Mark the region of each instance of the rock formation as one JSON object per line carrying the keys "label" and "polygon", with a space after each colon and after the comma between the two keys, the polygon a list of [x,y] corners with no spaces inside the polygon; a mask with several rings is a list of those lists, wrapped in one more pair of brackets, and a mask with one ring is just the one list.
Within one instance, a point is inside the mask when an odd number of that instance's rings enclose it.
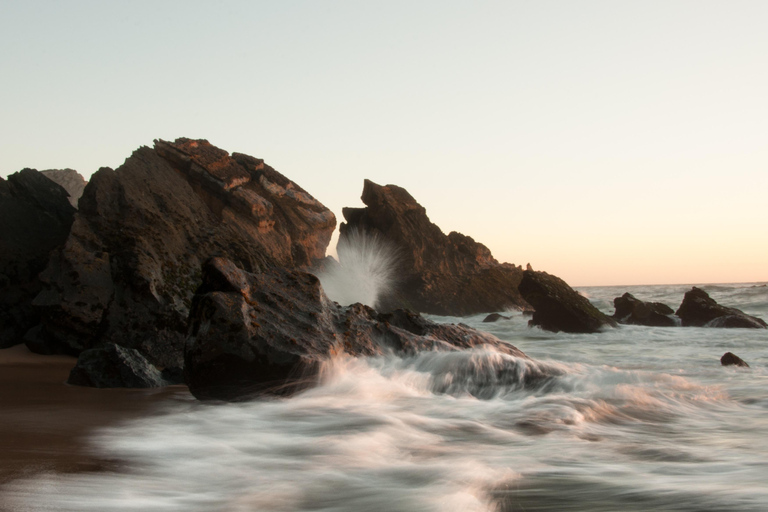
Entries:
{"label": "rock formation", "polygon": [[[322,363],[341,353],[357,356],[372,356],[389,352],[408,355],[427,350],[455,350],[489,345],[504,354],[527,359],[522,352],[490,335],[462,325],[436,324],[404,309],[382,315],[360,303],[344,308],[327,299],[316,276],[299,271],[275,268],[257,274],[245,272],[225,258],[213,258],[203,268],[203,283],[194,299],[190,319],[190,332],[185,351],[185,369],[186,381],[194,395],[203,399],[235,399],[262,393],[289,394],[316,383]],[[531,381],[545,377],[532,365],[523,379]]]}
{"label": "rock formation", "polygon": [[225,255],[247,270],[257,270],[273,266],[304,267],[323,257],[336,221],[332,213],[305,191],[257,158],[221,150],[203,140],[179,139],[172,143],[158,140],[153,148],[141,147],[116,170],[103,168],[93,175],[85,189],[70,234],[62,248],[53,253],[50,263],[40,277],[44,287],[33,302],[42,314],[43,323],[26,337],[29,348],[41,352],[74,354],[109,343],[138,350],[151,363],[160,367],[181,367],[191,298],[201,282],[200,265],[212,256]]}
{"label": "rock formation", "polygon": [[77,208],[79,199],[82,195],[84,189],[87,183],[85,179],[76,171],[72,169],[53,169],[41,171],[44,176],[49,179],[62,186],[69,195],[69,201],[73,207]]}
{"label": "rock formation", "polygon": [[30,169],[26,169],[8,176],[7,180],[0,178],[0,291],[0,349],[22,343],[24,334],[40,320],[31,303],[33,299],[42,287],[37,275],[47,266],[50,252],[66,240],[73,220],[75,210],[68,201],[66,191],[59,185],[47,179],[40,172]]}
{"label": "rock formation", "polygon": [[353,232],[377,234],[394,248],[398,258],[398,280],[392,293],[379,301],[382,310],[404,307],[412,310],[431,314],[460,316],[498,311],[510,308],[524,309],[529,307],[516,290],[522,276],[522,267],[496,261],[488,248],[469,237],[456,232],[445,234],[429,220],[425,209],[403,188],[393,185],[381,186],[365,179],[362,197],[365,208],[343,208],[343,214],[346,221],[339,226],[342,238]]}
{"label": "rock formation", "polygon": [[538,326],[546,330],[557,332],[561,331],[573,333],[590,333],[597,332],[606,327],[614,327],[618,324],[611,318],[601,312],[584,297],[570,287],[561,279],[545,272],[525,270],[519,288],[520,294],[534,307],[534,314],[528,325]]}
{"label": "rock formation", "polygon": [[693,287],[690,291],[686,292],[683,301],[676,313],[681,319],[683,326],[743,328],[767,328],[768,324],[760,318],[748,315],[738,309],[721,306],[703,290]]}
{"label": "rock formation", "polygon": [[730,366],[732,365],[742,367],[749,367],[749,365],[743,360],[741,358],[730,352],[726,352],[721,358],[720,361],[722,366]]}
{"label": "rock formation", "polygon": [[141,388],[160,387],[169,384],[164,380],[160,371],[152,365],[136,350],[122,347],[112,344],[108,344],[100,347],[86,350],[81,353],[75,366],[70,373],[67,384],[100,388]]}
{"label": "rock formation", "polygon": [[637,299],[629,293],[626,293],[622,296],[614,299],[615,312],[613,318],[621,324],[652,326],[669,327],[679,325],[679,320],[672,316],[674,312],[670,307],[662,303],[656,302],[645,302]]}

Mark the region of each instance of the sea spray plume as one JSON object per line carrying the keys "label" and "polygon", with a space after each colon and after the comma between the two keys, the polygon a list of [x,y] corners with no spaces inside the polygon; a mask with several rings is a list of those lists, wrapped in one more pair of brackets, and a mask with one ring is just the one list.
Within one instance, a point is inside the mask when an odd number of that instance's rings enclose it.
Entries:
{"label": "sea spray plume", "polygon": [[399,260],[397,252],[393,246],[381,238],[378,234],[355,230],[349,230],[341,236],[337,245],[338,264],[330,266],[317,274],[322,286],[328,297],[342,305],[360,303],[376,308],[383,295],[393,290],[396,282],[397,268]]}

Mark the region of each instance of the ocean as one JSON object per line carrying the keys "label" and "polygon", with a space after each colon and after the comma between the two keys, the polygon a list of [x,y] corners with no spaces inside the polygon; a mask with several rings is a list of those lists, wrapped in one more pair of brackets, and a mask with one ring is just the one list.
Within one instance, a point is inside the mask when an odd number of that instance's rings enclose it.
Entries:
{"label": "ocean", "polygon": [[[197,402],[182,388],[154,400],[154,406],[140,417],[98,429],[88,436],[87,450],[110,463],[95,471],[56,472],[43,470],[11,480],[0,487],[0,505],[12,511],[325,511],[768,511],[768,330],[624,326],[595,334],[551,333],[527,327],[528,318],[514,311],[510,320],[483,324],[484,315],[461,318],[429,317],[440,322],[461,322],[489,332],[525,351],[535,362],[522,361],[489,350],[455,353],[426,353],[407,359],[391,356],[366,359],[339,358],[327,364],[320,386],[292,397],[231,404]],[[628,291],[641,300],[664,302],[676,310],[690,285],[579,288],[601,311],[613,313],[612,299]],[[768,287],[754,283],[700,286],[720,303],[768,320]],[[524,372],[533,364],[551,376],[534,385],[501,370],[513,366]],[[722,367],[718,359],[729,350],[750,363],[750,368]]]}

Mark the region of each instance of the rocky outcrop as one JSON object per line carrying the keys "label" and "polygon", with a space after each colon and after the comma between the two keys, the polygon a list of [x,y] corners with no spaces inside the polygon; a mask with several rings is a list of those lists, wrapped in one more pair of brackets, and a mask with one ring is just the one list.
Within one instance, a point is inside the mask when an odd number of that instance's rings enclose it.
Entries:
{"label": "rocky outcrop", "polygon": [[694,286],[690,291],[686,292],[682,303],[675,314],[681,318],[682,326],[741,328],[767,328],[768,324],[760,318],[748,315],[738,309],[721,306],[704,291]]}
{"label": "rocky outcrop", "polygon": [[110,343],[137,350],[153,364],[162,367],[181,367],[189,310],[194,293],[201,282],[200,268],[203,262],[215,255],[225,255],[247,270],[257,270],[273,266],[304,267],[322,257],[336,222],[332,213],[305,191],[257,158],[235,153],[231,155],[203,140],[178,139],[174,142],[156,141],[154,148],[141,147],[116,170],[103,168],[93,175],[85,189],[70,234],[62,248],[54,253],[48,266],[41,276],[43,291],[33,300],[43,317],[42,325],[28,334],[29,349],[45,352],[74,354]]}
{"label": "rocky outcrop", "polygon": [[397,281],[390,294],[379,299],[380,309],[387,310],[401,307],[432,314],[458,316],[498,311],[510,308],[524,309],[529,307],[516,290],[522,276],[521,267],[496,261],[487,247],[460,233],[452,232],[446,235],[429,220],[425,209],[403,188],[393,185],[381,186],[365,179],[362,197],[365,208],[343,208],[345,222],[340,225],[341,238],[354,233],[368,233],[378,236],[392,247],[397,256]]}
{"label": "rocky outcrop", "polygon": [[72,169],[53,169],[41,171],[44,176],[49,179],[62,186],[69,195],[69,201],[73,207],[77,208],[78,202],[87,183],[85,179],[76,171]]}
{"label": "rocky outcrop", "polygon": [[26,332],[39,322],[39,316],[30,303],[42,288],[37,275],[47,266],[50,252],[66,240],[76,211],[67,200],[67,193],[62,187],[46,178],[36,170],[25,169],[9,176],[7,180],[0,178],[0,291],[0,349],[21,343]]}
{"label": "rocky outcrop", "polygon": [[159,387],[170,384],[164,380],[161,372],[147,361],[138,351],[113,344],[109,344],[100,347],[86,350],[81,353],[75,366],[70,373],[67,383],[72,385],[102,388],[142,388]]}
{"label": "rocky outcrop", "polygon": [[[488,345],[505,354],[525,359],[522,352],[490,335],[462,325],[437,324],[403,309],[383,315],[360,303],[344,308],[327,299],[316,276],[299,271],[276,268],[257,274],[245,272],[225,258],[213,258],[203,268],[203,283],[194,299],[190,320],[190,332],[185,351],[185,377],[191,392],[200,399],[236,399],[264,393],[289,394],[316,384],[323,363],[336,355],[369,356],[391,353],[409,355],[428,350],[450,351]],[[544,378],[532,368],[524,379]]]}
{"label": "rocky outcrop", "polygon": [[561,279],[545,272],[525,270],[519,288],[520,292],[527,302],[533,306],[534,313],[529,325],[556,332],[562,331],[572,333],[595,333],[606,327],[614,327],[618,324],[611,318],[601,312],[584,297],[570,287]]}
{"label": "rocky outcrop", "polygon": [[749,367],[749,365],[743,360],[741,358],[730,352],[727,352],[721,357],[720,361],[722,366],[730,366]]}
{"label": "rocky outcrop", "polygon": [[637,299],[629,293],[628,293],[614,299],[615,312],[613,318],[621,324],[639,325],[648,326],[671,327],[679,325],[679,319],[674,317],[674,311],[668,306],[662,303],[656,302],[645,302]]}

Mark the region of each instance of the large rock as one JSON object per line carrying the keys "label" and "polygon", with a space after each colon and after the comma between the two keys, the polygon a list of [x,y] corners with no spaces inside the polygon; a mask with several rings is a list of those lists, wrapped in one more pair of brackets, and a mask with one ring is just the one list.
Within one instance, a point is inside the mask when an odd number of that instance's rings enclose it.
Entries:
{"label": "large rock", "polygon": [[[245,272],[225,258],[213,258],[203,268],[203,283],[195,297],[190,317],[190,332],[185,351],[185,377],[191,392],[200,399],[235,399],[263,393],[289,394],[315,384],[323,363],[336,355],[371,356],[387,353],[411,355],[428,350],[450,351],[488,345],[505,354],[527,359],[522,352],[490,335],[465,326],[437,324],[403,309],[383,315],[360,303],[344,308],[327,299],[316,276],[299,271],[275,268],[258,274]],[[544,376],[533,365],[523,379],[531,381]]]}
{"label": "large rock", "polygon": [[748,315],[740,310],[720,305],[703,290],[694,286],[690,291],[686,292],[682,303],[675,314],[681,318],[682,326],[744,328],[764,328],[768,326],[762,319]]}
{"label": "large rock", "polygon": [[75,210],[67,200],[67,193],[62,187],[46,178],[36,170],[25,169],[9,176],[7,180],[0,178],[0,291],[0,349],[22,343],[24,334],[40,320],[31,303],[42,287],[37,275],[47,266],[50,252],[66,240],[72,224]]}
{"label": "large rock", "polygon": [[749,367],[749,364],[742,359],[736,355],[730,352],[726,352],[721,358],[720,361],[722,366],[730,366],[732,365],[742,367]]}
{"label": "large rock", "polygon": [[526,270],[519,286],[520,292],[527,302],[533,306],[534,313],[529,325],[556,332],[562,331],[572,333],[590,333],[597,332],[606,327],[617,327],[617,322],[601,312],[584,297],[574,290],[564,280],[545,272]]}
{"label": "large rock", "polygon": [[44,176],[62,186],[69,195],[69,201],[75,209],[87,183],[83,176],[73,169],[53,169],[41,171]]}
{"label": "large rock", "polygon": [[671,327],[679,325],[679,320],[673,316],[674,312],[669,306],[659,302],[647,302],[639,300],[628,292],[623,295],[614,299],[615,312],[613,316],[615,320],[622,324],[650,326]]}
{"label": "large rock", "polygon": [[137,350],[153,364],[162,367],[181,367],[188,314],[194,292],[201,283],[200,266],[210,257],[223,254],[249,271],[274,266],[303,267],[322,257],[336,222],[332,213],[302,189],[256,158],[222,151],[203,140],[180,139],[173,143],[157,140],[155,148],[141,147],[116,170],[103,168],[93,175],[79,202],[79,209],[66,244],[53,255],[41,278],[45,287],[33,302],[43,314],[42,326],[28,335],[28,344],[32,350],[73,354],[109,343]]}
{"label": "large rock", "polygon": [[446,235],[429,220],[425,209],[403,188],[393,185],[381,186],[365,179],[362,197],[365,208],[343,208],[345,222],[340,225],[341,238],[357,233],[374,234],[392,246],[397,256],[397,281],[392,293],[380,299],[380,307],[385,310],[401,307],[432,314],[461,316],[479,313],[488,313],[512,308],[525,309],[530,307],[518,293],[517,287],[522,277],[522,267],[496,261],[487,247],[460,233],[452,232]]}

